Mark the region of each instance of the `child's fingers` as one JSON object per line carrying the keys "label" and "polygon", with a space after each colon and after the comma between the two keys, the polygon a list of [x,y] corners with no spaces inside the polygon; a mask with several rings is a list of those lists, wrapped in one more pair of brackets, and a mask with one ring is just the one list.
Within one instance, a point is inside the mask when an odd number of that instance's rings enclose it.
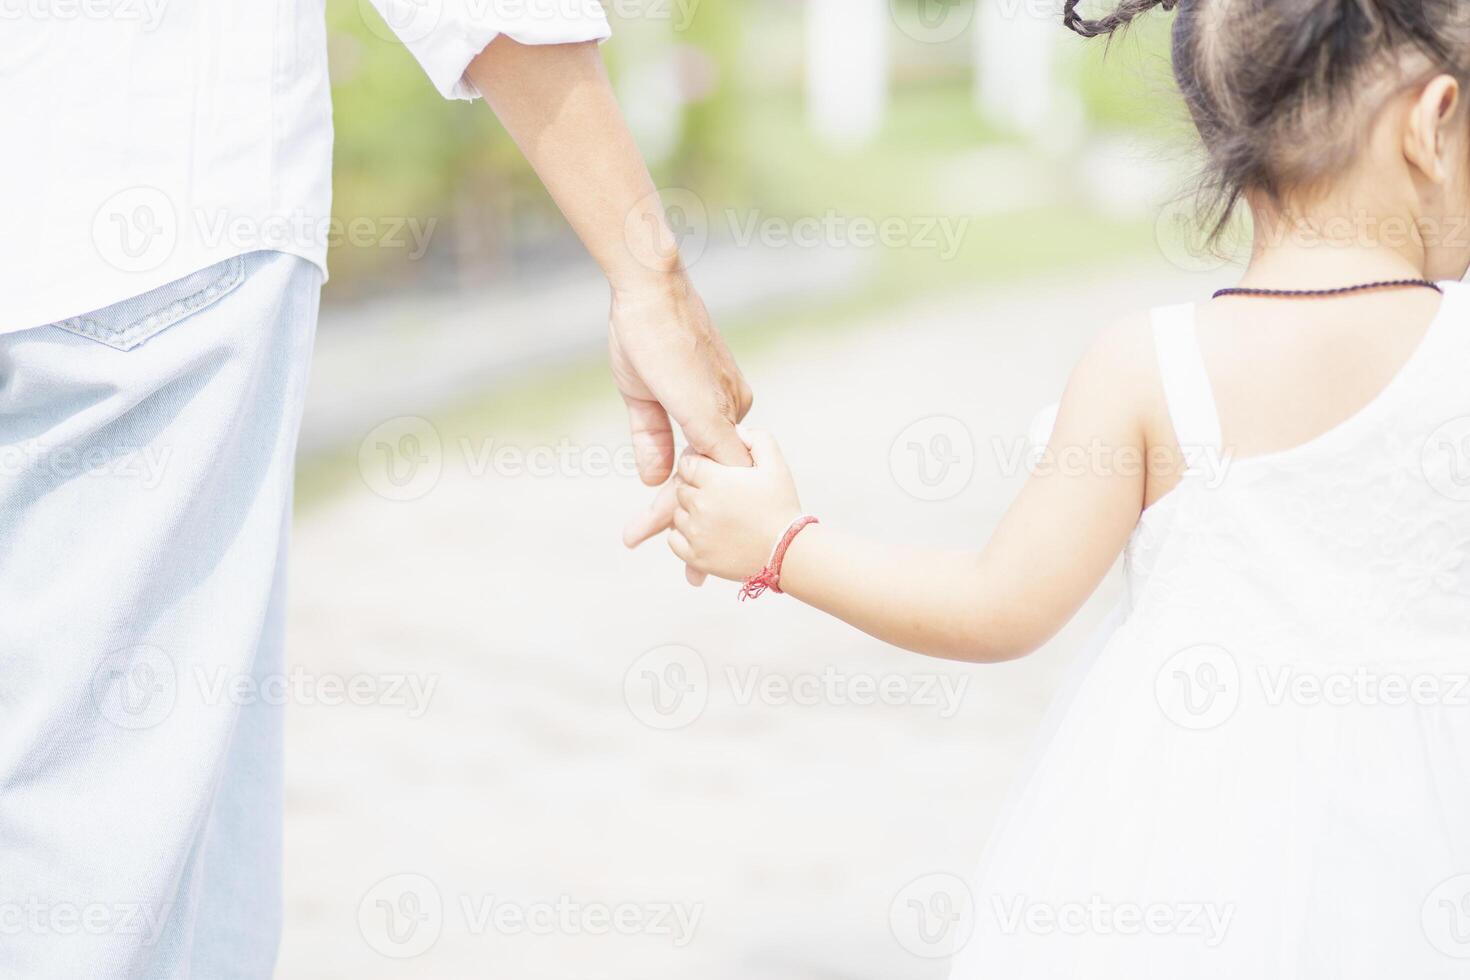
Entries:
{"label": "child's fingers", "polygon": [[784,458],[774,437],[770,432],[763,430],[750,430],[747,434],[752,458],[757,468],[771,465],[784,466]]}
{"label": "child's fingers", "polygon": [[695,453],[687,452],[679,458],[678,469],[679,479],[691,486],[697,487],[701,485],[709,466],[715,465],[711,460]]}
{"label": "child's fingers", "polygon": [[676,486],[675,493],[678,506],[681,510],[686,512],[693,509],[694,502],[697,495],[697,490],[693,487],[687,484],[680,482]]}
{"label": "child's fingers", "polygon": [[693,587],[701,587],[707,578],[706,574],[696,569],[693,564],[694,558],[694,549],[689,539],[690,529],[690,516],[687,510],[676,508],[673,519],[673,525],[669,535],[670,549],[686,564],[686,581]]}
{"label": "child's fingers", "polygon": [[[687,555],[676,552],[686,563],[686,581],[693,587],[702,587],[707,577],[705,573],[700,571],[694,566],[692,554],[693,550],[692,539],[694,535],[691,524],[691,514],[685,509],[681,507],[675,510],[673,528],[670,533],[672,538],[676,534],[681,541],[683,547],[689,548],[691,553]],[[671,548],[673,543],[671,539]]]}
{"label": "child's fingers", "polygon": [[693,560],[694,552],[692,547],[686,537],[678,529],[670,530],[668,537],[669,546],[674,555],[687,564]]}

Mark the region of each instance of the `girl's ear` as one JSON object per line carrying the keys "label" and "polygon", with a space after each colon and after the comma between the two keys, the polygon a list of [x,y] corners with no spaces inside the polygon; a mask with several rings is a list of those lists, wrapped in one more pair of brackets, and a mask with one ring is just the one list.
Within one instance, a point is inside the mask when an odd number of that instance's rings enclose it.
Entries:
{"label": "girl's ear", "polygon": [[1407,161],[1428,180],[1437,184],[1443,184],[1448,178],[1447,148],[1452,144],[1447,138],[1448,128],[1458,109],[1460,97],[1459,81],[1448,75],[1439,75],[1426,85],[1410,107],[1404,133],[1404,151]]}

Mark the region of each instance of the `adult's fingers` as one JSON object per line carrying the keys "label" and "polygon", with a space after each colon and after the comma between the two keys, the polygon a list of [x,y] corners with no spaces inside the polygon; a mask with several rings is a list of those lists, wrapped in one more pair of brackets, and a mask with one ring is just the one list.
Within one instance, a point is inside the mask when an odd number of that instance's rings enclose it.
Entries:
{"label": "adult's fingers", "polygon": [[691,586],[698,588],[703,586],[707,578],[706,573],[697,570],[691,565],[686,564],[686,579]]}
{"label": "adult's fingers", "polygon": [[660,489],[649,509],[644,513],[633,518],[625,527],[623,533],[624,544],[629,548],[634,548],[671,526],[676,500],[675,483],[669,482]]}
{"label": "adult's fingers", "polygon": [[668,479],[674,464],[674,439],[670,420],[665,410],[657,401],[633,397],[623,394],[628,411],[632,444],[639,475],[645,485],[656,486]]}
{"label": "adult's fingers", "polygon": [[683,423],[681,427],[690,447],[696,452],[726,466],[751,466],[750,453],[738,433],[734,422],[720,415],[716,415],[705,419]]}

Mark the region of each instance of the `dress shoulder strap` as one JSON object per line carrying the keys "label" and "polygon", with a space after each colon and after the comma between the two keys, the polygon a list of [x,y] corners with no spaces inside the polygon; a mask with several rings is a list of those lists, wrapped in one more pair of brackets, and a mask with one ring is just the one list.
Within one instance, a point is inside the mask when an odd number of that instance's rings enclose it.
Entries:
{"label": "dress shoulder strap", "polygon": [[1203,453],[1220,451],[1222,442],[1222,433],[1214,394],[1198,341],[1194,304],[1157,308],[1152,315],[1154,341],[1168,409],[1179,446],[1193,467]]}

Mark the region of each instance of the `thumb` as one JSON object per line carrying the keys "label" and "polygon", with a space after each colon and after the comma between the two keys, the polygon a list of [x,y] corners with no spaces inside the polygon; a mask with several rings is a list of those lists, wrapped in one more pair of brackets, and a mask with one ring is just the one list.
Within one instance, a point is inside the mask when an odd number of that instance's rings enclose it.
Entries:
{"label": "thumb", "polygon": [[696,452],[708,457],[724,466],[751,466],[751,458],[747,447],[738,433],[736,424],[722,419],[702,426],[684,425],[683,430],[690,447]]}
{"label": "thumb", "polygon": [[742,426],[738,428],[741,439],[745,442],[755,466],[759,468],[772,467],[785,468],[786,464],[782,453],[773,435],[765,430],[749,430]]}

